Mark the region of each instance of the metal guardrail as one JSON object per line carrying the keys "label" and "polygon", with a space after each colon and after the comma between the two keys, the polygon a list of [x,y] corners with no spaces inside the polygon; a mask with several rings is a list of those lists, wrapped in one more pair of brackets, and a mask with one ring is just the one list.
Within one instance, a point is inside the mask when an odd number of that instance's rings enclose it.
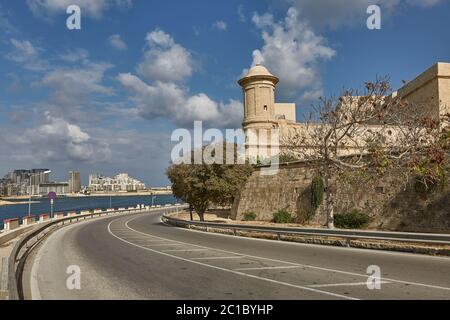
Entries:
{"label": "metal guardrail", "polygon": [[164,215],[162,218],[164,222],[171,224],[175,226],[191,228],[191,226],[204,227],[206,232],[211,228],[227,229],[232,231],[235,236],[239,231],[270,233],[276,235],[277,239],[281,241],[281,236],[285,235],[311,236],[333,238],[341,238],[346,240],[349,246],[351,240],[380,240],[413,243],[419,243],[441,245],[450,245],[450,234],[432,234],[418,233],[396,232],[371,231],[349,230],[339,230],[335,229],[329,230],[325,229],[284,227],[280,228],[272,227],[249,225],[242,225],[222,223],[218,223],[191,221],[183,220]]}
{"label": "metal guardrail", "polygon": [[[184,208],[184,205],[171,206],[167,206],[153,207],[149,209],[144,208],[140,209],[130,209],[96,212],[91,212],[87,214],[54,219],[47,223],[43,224],[36,229],[28,233],[17,241],[10,255],[8,263],[8,279],[7,284],[9,295],[9,300],[18,300],[23,298],[22,288],[21,284],[23,267],[25,263],[26,258],[34,247],[49,233],[66,225],[83,220],[95,218],[96,217],[107,216],[112,214],[140,213],[165,210],[168,212],[172,212]],[[50,227],[56,227],[51,230]]]}

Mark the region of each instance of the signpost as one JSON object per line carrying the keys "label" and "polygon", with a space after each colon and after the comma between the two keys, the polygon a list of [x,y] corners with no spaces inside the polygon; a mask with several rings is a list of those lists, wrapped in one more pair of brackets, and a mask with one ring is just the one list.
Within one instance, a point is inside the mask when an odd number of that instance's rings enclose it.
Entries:
{"label": "signpost", "polygon": [[51,209],[51,213],[50,218],[53,219],[53,213],[54,201],[57,197],[57,194],[54,192],[49,192],[48,195],[49,200],[50,198]]}

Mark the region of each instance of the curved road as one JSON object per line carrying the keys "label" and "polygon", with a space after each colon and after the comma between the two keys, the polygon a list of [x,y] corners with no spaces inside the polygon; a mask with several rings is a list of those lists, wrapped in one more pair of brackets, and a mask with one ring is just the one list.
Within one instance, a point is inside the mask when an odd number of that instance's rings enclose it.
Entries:
{"label": "curved road", "polygon": [[[170,227],[160,222],[161,212],[111,217],[87,221],[63,228],[50,235],[34,252],[27,262],[23,279],[26,299],[242,299],[438,299],[450,299],[450,258],[436,257],[400,253],[311,245],[253,239],[205,233]],[[68,290],[66,283],[71,274],[66,273],[69,266],[80,267],[81,290]],[[370,290],[367,286],[368,266],[378,266],[382,277],[379,289]]]}

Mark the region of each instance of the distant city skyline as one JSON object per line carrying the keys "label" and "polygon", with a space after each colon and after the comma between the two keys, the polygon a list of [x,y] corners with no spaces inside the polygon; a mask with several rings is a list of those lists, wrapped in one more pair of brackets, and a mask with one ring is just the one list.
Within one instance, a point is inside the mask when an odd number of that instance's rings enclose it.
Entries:
{"label": "distant city skyline", "polygon": [[[450,62],[450,42],[446,41],[450,27],[450,0],[409,0],[387,1],[352,0],[344,1],[313,0],[255,1],[245,3],[239,0],[217,1],[197,0],[195,6],[189,1],[72,1],[81,5],[82,30],[71,31],[66,28],[67,14],[60,1],[3,1],[0,7],[0,122],[0,175],[19,167],[50,167],[55,180],[67,181],[67,172],[77,167],[85,186],[89,173],[98,172],[111,176],[123,171],[142,180],[149,186],[167,185],[166,169],[170,162],[172,130],[179,128],[191,128],[194,120],[203,120],[205,128],[240,128],[243,117],[242,93],[237,81],[251,65],[260,62],[280,78],[276,100],[282,102],[296,102],[299,120],[320,96],[338,95],[343,87],[359,88],[377,76],[390,75],[393,88],[397,89],[438,61]],[[380,4],[382,15],[381,30],[367,29],[367,7],[371,4]]]}
{"label": "distant city skyline", "polygon": [[[25,169],[21,168],[19,169],[14,169],[0,176],[0,196],[16,196],[32,194],[33,195],[40,195],[47,194],[52,191],[58,194],[63,194],[78,193],[84,190],[93,191],[111,191],[115,192],[134,191],[141,191],[147,188],[146,184],[122,171],[111,178],[103,174],[95,173],[89,173],[86,179],[86,183],[82,183],[83,177],[78,170],[73,170],[67,171],[64,179],[51,179],[49,175],[54,172],[49,169],[35,169],[37,168]],[[164,187],[154,185],[148,187]]]}

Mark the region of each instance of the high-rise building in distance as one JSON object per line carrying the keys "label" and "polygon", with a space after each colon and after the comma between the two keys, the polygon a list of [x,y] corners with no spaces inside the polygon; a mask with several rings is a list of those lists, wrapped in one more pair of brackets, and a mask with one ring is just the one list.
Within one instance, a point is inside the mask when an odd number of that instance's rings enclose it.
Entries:
{"label": "high-rise building in distance", "polygon": [[69,174],[69,192],[72,193],[79,193],[81,190],[81,185],[80,172],[74,171],[70,171]]}

